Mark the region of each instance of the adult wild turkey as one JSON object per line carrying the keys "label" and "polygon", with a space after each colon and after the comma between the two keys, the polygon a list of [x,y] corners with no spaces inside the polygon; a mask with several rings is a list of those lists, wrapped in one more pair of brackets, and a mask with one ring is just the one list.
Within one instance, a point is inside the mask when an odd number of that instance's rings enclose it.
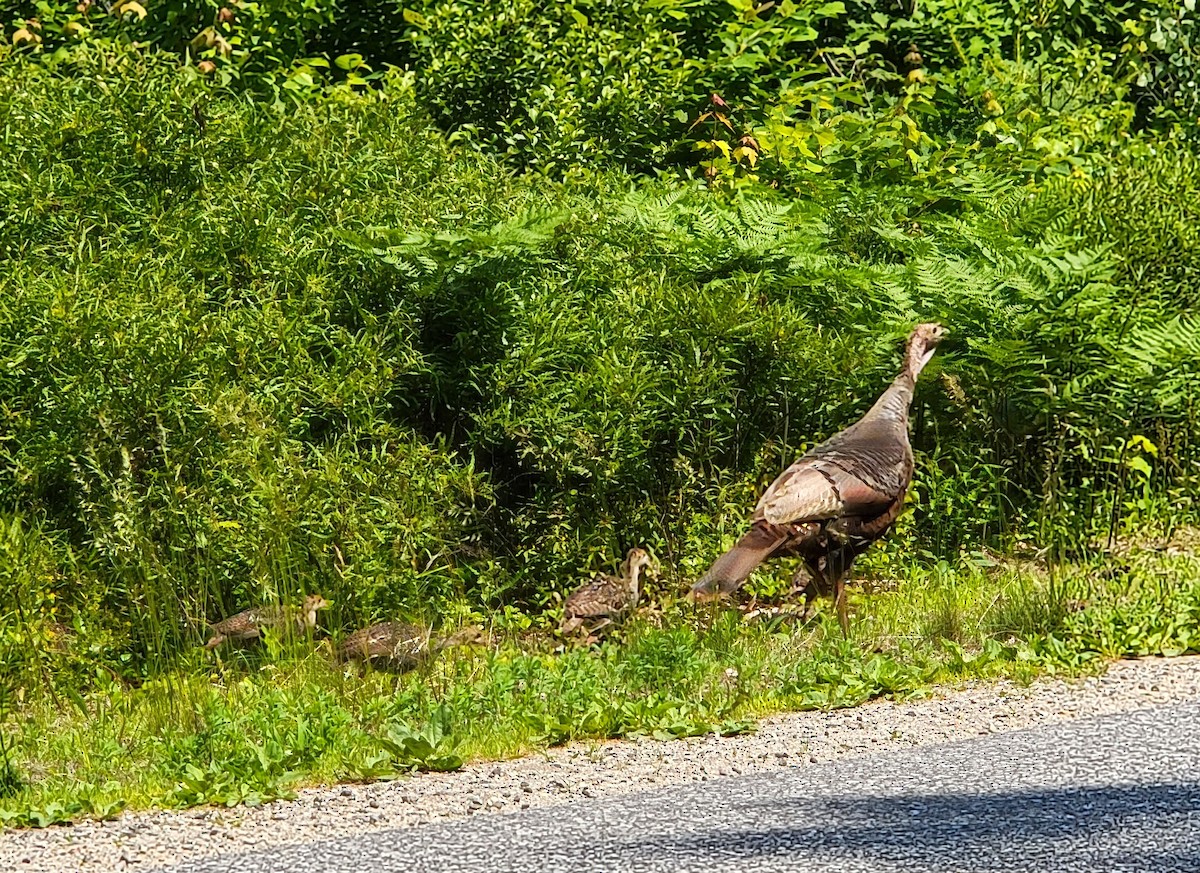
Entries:
{"label": "adult wild turkey", "polygon": [[449,647],[474,643],[483,640],[483,631],[475,625],[442,637],[434,637],[429,629],[413,624],[395,621],[386,621],[355,631],[341,641],[334,652],[339,661],[356,661],[375,664],[397,670],[408,670]]}
{"label": "adult wild turkey", "polygon": [[933,354],[945,331],[938,323],[919,324],[909,337],[902,371],[861,420],[819,444],[785,470],[766,490],[753,511],[750,530],[710,568],[692,588],[692,597],[733,593],[763,560],[774,557],[801,556],[811,578],[805,589],[807,604],[818,594],[833,595],[844,635],[848,633],[844,582],[854,560],[888,529],[900,513],[913,471],[913,457],[908,434],[908,416],[916,379]]}
{"label": "adult wild turkey", "polygon": [[213,649],[226,640],[245,641],[259,638],[264,627],[278,631],[294,629],[302,633],[315,627],[317,610],[329,607],[331,603],[318,594],[306,596],[303,606],[299,610],[289,606],[268,605],[247,609],[210,626],[213,634],[205,645],[205,649]]}
{"label": "adult wild turkey", "polygon": [[605,574],[599,575],[578,589],[567,598],[564,604],[564,618],[560,628],[560,634],[571,634],[582,628],[586,630],[589,637],[622,617],[636,605],[640,596],[640,572],[651,565],[651,559],[645,551],[639,548],[632,548],[628,553],[618,577]]}

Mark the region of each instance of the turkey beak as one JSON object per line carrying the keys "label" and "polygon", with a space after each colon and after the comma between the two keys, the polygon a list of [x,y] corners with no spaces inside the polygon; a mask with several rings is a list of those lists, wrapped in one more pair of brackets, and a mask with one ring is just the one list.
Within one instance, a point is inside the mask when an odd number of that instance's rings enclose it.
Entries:
{"label": "turkey beak", "polygon": [[938,347],[939,343],[945,339],[947,331],[943,328],[926,346],[922,353],[919,362],[922,369],[927,365],[933,357]]}

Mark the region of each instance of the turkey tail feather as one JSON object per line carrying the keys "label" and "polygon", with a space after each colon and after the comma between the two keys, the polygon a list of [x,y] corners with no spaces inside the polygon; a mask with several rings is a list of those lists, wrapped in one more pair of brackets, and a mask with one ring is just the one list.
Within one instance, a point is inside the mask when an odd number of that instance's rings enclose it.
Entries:
{"label": "turkey tail feather", "polygon": [[783,543],[785,536],[755,526],[716,561],[692,588],[690,596],[695,597],[716,594],[728,595],[737,590],[754,569]]}

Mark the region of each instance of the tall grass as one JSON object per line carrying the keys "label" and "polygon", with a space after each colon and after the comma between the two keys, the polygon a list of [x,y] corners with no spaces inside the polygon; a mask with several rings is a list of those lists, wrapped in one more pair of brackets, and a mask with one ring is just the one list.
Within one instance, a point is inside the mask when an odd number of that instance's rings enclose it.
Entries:
{"label": "tall grass", "polygon": [[[892,376],[902,335],[914,319],[944,319],[955,337],[918,393],[914,441],[921,458],[911,514],[891,539],[894,553],[953,558],[960,548],[1032,538],[1076,552],[1124,525],[1187,520],[1182,494],[1195,485],[1194,354],[1174,282],[1192,270],[1191,255],[1138,248],[1160,271],[1152,275],[1098,241],[1123,215],[1101,192],[1164,166],[1127,162],[1093,183],[1011,193],[991,170],[882,186],[841,179],[790,199],[753,187],[731,196],[647,183],[631,194],[623,174],[594,175],[569,184],[507,175],[489,157],[453,151],[416,108],[404,76],[365,96],[338,90],[289,114],[215,95],[165,62],[130,52],[79,57],[69,77],[32,67],[0,76],[0,114],[23,134],[0,173],[6,218],[0,226],[0,351],[4,425],[0,514],[8,534],[0,662],[29,682],[54,663],[101,663],[125,678],[150,677],[202,638],[204,622],[255,603],[327,594],[334,628],[401,613],[431,619],[468,610],[537,606],[638,543],[660,552],[675,583],[694,576],[739,526],[760,487],[807,444],[854,420]],[[1200,188],[1195,165],[1172,166],[1181,191]],[[1081,202],[1097,205],[1081,231],[1070,223]]]}
{"label": "tall grass", "polygon": [[[1195,161],[1163,161],[1146,141],[1096,175],[1048,182],[1003,154],[928,173],[902,163],[875,177],[852,168],[888,156],[848,140],[839,160],[781,191],[742,175],[722,186],[577,168],[557,181],[511,174],[497,157],[452,146],[414,100],[411,76],[394,73],[367,94],[336,88],[286,111],[230,96],[148,52],[107,48],[70,53],[59,66],[16,63],[0,68],[0,121],[8,134],[0,184],[0,671],[10,680],[0,701],[0,784],[23,822],[151,802],[249,801],[285,791],[294,782],[452,764],[455,755],[505,754],[570,737],[742,729],[744,717],[786,706],[835,705],[918,688],[940,676],[1074,668],[1117,652],[1190,650],[1194,587],[1131,569],[1137,586],[1105,583],[1096,610],[1070,611],[1071,590],[1088,587],[1096,549],[1151,526],[1169,531],[1195,519],[1198,348],[1185,284],[1198,268],[1186,211],[1200,189]],[[897,370],[899,345],[914,320],[942,319],[953,333],[919,388],[913,419],[919,470],[907,512],[885,544],[862,561],[863,575],[900,584],[861,613],[857,645],[824,640],[824,628],[743,630],[732,618],[699,618],[675,609],[598,652],[554,656],[518,633],[546,627],[562,593],[636,544],[651,547],[666,568],[656,594],[666,602],[739,532],[758,492],[798,452],[859,416]],[[487,622],[502,641],[496,649],[407,678],[343,676],[310,651],[267,648],[214,663],[197,650],[208,622],[247,606],[320,592],[333,601],[318,635],[337,634],[379,618]],[[990,549],[1028,549],[1077,567],[1061,578],[979,571]],[[762,596],[785,586],[785,568],[768,568],[751,585]],[[1175,198],[1146,221],[1146,196]]]}
{"label": "tall grass", "polygon": [[911,568],[884,591],[853,597],[852,640],[844,642],[830,608],[803,624],[777,618],[746,625],[735,610],[689,610],[670,604],[654,618],[642,617],[598,648],[554,653],[540,636],[497,632],[488,646],[442,659],[413,674],[343,671],[309,645],[241,655],[159,676],[135,688],[110,680],[67,705],[44,697],[18,701],[23,717],[3,723],[5,778],[0,814],[9,823],[43,824],[84,815],[109,815],[127,806],[258,803],[316,782],[380,778],[415,769],[455,768],[462,760],[503,758],[573,739],[643,735],[664,738],[751,729],[753,718],[783,709],[844,707],[875,697],[923,694],[935,683],[1005,675],[1024,681],[1047,672],[1071,674],[1099,668],[1107,657],[1200,652],[1200,565],[1196,558],[1137,551],[1120,577],[1085,565],[1062,570],[1056,579],[1033,566]]}

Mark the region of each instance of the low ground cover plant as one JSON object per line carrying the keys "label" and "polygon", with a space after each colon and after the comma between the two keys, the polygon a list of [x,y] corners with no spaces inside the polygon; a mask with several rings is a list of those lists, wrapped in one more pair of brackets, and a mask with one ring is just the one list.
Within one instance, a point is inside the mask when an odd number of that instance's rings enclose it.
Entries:
{"label": "low ground cover plant", "polygon": [[313,647],[298,644],[267,657],[252,651],[214,664],[201,662],[133,687],[109,678],[90,693],[9,697],[2,734],[6,778],[0,813],[7,824],[42,826],[86,816],[110,816],[128,807],[262,803],[312,783],[396,778],[417,770],[457,769],[465,761],[508,757],[568,741],[625,737],[661,740],[715,733],[726,735],[752,730],[756,718],[783,710],[850,707],[876,697],[904,698],[931,694],[938,684],[1001,677],[1027,681],[1046,674],[1074,676],[1102,670],[1109,658],[1199,653],[1200,565],[1195,557],[1141,548],[1125,557],[1119,575],[1100,563],[1047,571],[1006,562],[984,567],[965,561],[955,568],[911,569],[874,594],[856,595],[852,638],[844,641],[831,608],[804,624],[778,619],[745,623],[738,611],[670,606],[654,617],[643,616],[594,649],[558,650],[545,634],[497,633],[489,647],[455,653],[410,674],[344,671]]}
{"label": "low ground cover plant", "polygon": [[[580,738],[741,731],[761,713],[918,692],[943,679],[1095,669],[1108,657],[1194,652],[1195,568],[1187,554],[1119,558],[1121,542],[1167,540],[1195,524],[1200,346],[1195,318],[1199,181],[1186,9],[1167,4],[1051,4],[1034,11],[936,2],[878,16],[863,4],[636,3],[508,4],[500,18],[475,0],[381,9],[373,29],[339,6],[119,4],[10,8],[0,60],[0,470],[0,808],[11,823],[40,824],[137,805],[258,802],[312,780],[381,777]],[[901,339],[918,320],[942,321],[952,334],[921,381],[913,410],[917,473],[907,510],[886,542],[860,563],[866,589],[891,591],[857,599],[859,634],[843,644],[824,622],[745,624],[729,614],[686,611],[675,598],[737,534],[762,487],[801,451],[858,417],[895,373]],[[598,648],[555,653],[546,636],[565,592],[636,545],[648,548],[663,568],[647,595],[657,610]],[[494,642],[403,677],[340,671],[313,644],[383,618],[486,626]],[[199,651],[210,622],[253,605],[297,602],[313,592],[330,599],[312,641],[276,641],[218,660]],[[756,575],[747,594],[779,600],[789,581],[786,567]],[[496,44],[510,63],[487,65],[479,46]],[[277,40],[277,16],[301,22]]]}

